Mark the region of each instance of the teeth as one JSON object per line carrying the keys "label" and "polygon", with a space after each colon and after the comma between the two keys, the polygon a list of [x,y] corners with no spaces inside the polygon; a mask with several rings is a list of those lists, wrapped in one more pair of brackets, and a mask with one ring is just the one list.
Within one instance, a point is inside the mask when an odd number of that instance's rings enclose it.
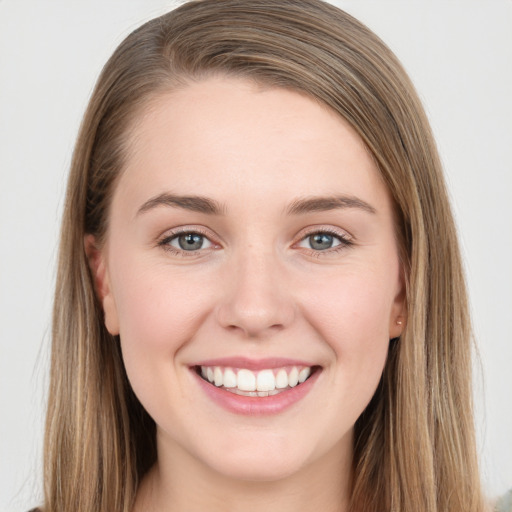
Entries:
{"label": "teeth", "polygon": [[237,379],[238,384],[237,386],[239,390],[246,391],[256,391],[256,378],[253,372],[245,369],[238,370]]}
{"label": "teeth", "polygon": [[310,375],[311,374],[311,370],[309,367],[305,367],[307,368],[303,368],[299,373],[298,378],[299,383],[303,383]]}
{"label": "teeth", "polygon": [[264,370],[259,372],[257,376],[257,390],[263,392],[273,391],[276,387],[275,378],[273,371],[269,369],[270,370]]}
{"label": "teeth", "polygon": [[237,369],[217,367],[201,366],[200,371],[203,378],[218,387],[223,387],[236,394],[247,396],[257,396],[262,397],[271,396],[279,393],[286,389],[290,389],[305,381],[311,374],[311,367],[291,367],[276,369],[267,369],[256,372],[246,369]]}
{"label": "teeth", "polygon": [[223,373],[221,368],[219,367],[215,367],[214,372],[214,382],[215,386],[219,387],[223,385]]}
{"label": "teeth", "polygon": [[288,387],[288,375],[284,369],[280,369],[282,370],[279,370],[276,376],[276,388],[278,389],[282,389]]}
{"label": "teeth", "polygon": [[226,369],[224,373],[223,386],[229,388],[233,388],[237,387],[237,377],[235,373],[230,369]]}
{"label": "teeth", "polygon": [[295,387],[298,383],[298,371],[296,367],[293,367],[288,377],[288,383],[290,387]]}

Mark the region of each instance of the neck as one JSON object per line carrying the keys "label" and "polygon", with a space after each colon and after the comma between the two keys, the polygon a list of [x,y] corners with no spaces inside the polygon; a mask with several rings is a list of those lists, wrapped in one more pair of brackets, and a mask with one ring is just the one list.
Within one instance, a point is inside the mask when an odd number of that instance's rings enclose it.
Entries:
{"label": "neck", "polygon": [[159,460],[145,477],[138,491],[134,512],[202,512],[206,509],[210,512],[222,512],[233,511],[254,512],[264,510],[268,512],[296,512],[318,510],[325,512],[347,512],[350,493],[351,462],[352,460],[351,435],[327,453],[308,463],[290,475],[264,480],[243,480],[222,474],[207,466],[179,446],[174,445],[170,446],[159,438],[158,446]]}

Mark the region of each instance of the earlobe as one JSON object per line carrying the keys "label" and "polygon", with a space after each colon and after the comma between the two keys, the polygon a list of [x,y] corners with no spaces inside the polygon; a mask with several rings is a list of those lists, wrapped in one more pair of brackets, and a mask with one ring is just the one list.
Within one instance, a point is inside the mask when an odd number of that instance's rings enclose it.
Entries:
{"label": "earlobe", "polygon": [[398,292],[394,300],[389,322],[389,340],[400,337],[405,328],[407,320],[407,313],[406,286],[402,270],[400,273]]}
{"label": "earlobe", "polygon": [[111,335],[119,335],[119,326],[117,310],[111,287],[109,274],[105,259],[104,251],[99,248],[94,235],[86,235],[84,238],[84,247],[94,282],[95,292],[102,305],[104,313],[104,321],[107,329]]}
{"label": "earlobe", "polygon": [[400,315],[390,319],[389,339],[391,340],[400,337],[405,327],[405,317]]}

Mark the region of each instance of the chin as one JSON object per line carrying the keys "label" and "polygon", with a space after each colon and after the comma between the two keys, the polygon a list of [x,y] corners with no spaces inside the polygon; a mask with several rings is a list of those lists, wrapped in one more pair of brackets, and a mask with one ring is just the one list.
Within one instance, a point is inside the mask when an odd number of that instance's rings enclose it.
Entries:
{"label": "chin", "polygon": [[243,436],[237,440],[235,436],[231,436],[231,440],[221,446],[217,445],[215,450],[205,450],[198,458],[215,472],[220,475],[234,480],[258,482],[265,482],[278,481],[300,472],[309,464],[311,452],[307,446],[308,442],[293,442],[289,437],[273,435],[270,439],[265,439],[265,433],[255,432],[248,436]]}
{"label": "chin", "polygon": [[276,458],[275,454],[272,458],[258,457],[253,457],[249,459],[242,457],[230,457],[220,463],[220,461],[212,467],[216,472],[230,479],[248,482],[278,482],[300,472],[305,467],[305,462],[295,459],[291,460],[285,456]]}

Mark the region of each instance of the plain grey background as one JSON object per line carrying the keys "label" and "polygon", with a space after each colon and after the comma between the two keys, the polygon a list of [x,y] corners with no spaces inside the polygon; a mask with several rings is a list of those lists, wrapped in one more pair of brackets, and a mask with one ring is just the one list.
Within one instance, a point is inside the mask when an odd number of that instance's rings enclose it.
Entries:
{"label": "plain grey background", "polygon": [[[158,0],[0,0],[0,511],[26,510],[40,502],[43,423],[48,370],[50,317],[57,239],[67,171],[80,120],[99,70],[120,41],[139,24],[170,9],[177,2]],[[351,0],[333,1],[375,30],[401,59],[419,90],[438,140],[461,236],[481,365],[476,365],[475,389],[478,442],[486,491],[493,496],[512,486],[512,99],[512,0]]]}

